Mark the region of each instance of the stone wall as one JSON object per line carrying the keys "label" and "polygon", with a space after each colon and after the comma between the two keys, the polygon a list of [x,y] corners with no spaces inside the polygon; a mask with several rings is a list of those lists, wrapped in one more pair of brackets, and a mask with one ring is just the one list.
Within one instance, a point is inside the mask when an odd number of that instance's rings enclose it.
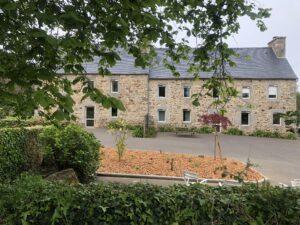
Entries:
{"label": "stone wall", "polygon": [[[282,121],[281,125],[272,125],[273,113],[291,111],[296,109],[296,82],[291,80],[236,80],[235,85],[238,91],[241,92],[244,86],[250,87],[251,95],[249,99],[242,99],[241,93],[239,97],[232,99],[226,107],[228,112],[226,115],[230,119],[234,126],[247,132],[251,132],[257,129],[285,132],[285,127],[283,121]],[[150,114],[153,115],[156,126],[172,125],[173,126],[202,126],[201,122],[199,122],[199,115],[215,112],[211,104],[213,100],[212,97],[204,97],[200,99],[200,106],[196,107],[192,105],[191,98],[187,98],[183,97],[183,87],[187,86],[191,88],[191,95],[200,91],[203,80],[194,81],[194,82],[187,80],[150,80]],[[278,88],[278,98],[274,100],[268,99],[268,89],[269,85],[276,85]],[[241,124],[241,112],[243,111],[250,112],[250,124],[247,126]],[[191,123],[183,123],[183,109],[189,109],[191,112]],[[158,98],[158,85],[166,85],[166,98]],[[166,110],[166,122],[158,122],[158,109],[162,109]]]}
{"label": "stone wall", "polygon": [[[122,118],[132,124],[144,124],[144,117],[147,113],[147,93],[148,75],[120,75],[122,76],[114,75],[110,76],[88,75],[88,78],[94,82],[94,86],[102,91],[104,94],[115,97],[121,100],[127,110],[123,112],[118,109],[118,118]],[[100,105],[88,99],[81,102],[82,94],[80,92],[74,95],[75,106],[74,107],[74,113],[79,123],[85,125],[86,121],[86,107],[93,106],[95,107],[95,127],[104,127],[109,122],[117,118],[112,117],[111,113],[111,109],[106,109]],[[111,88],[111,80],[119,80],[119,93],[112,93]],[[78,84],[73,88],[79,91],[80,85]],[[69,75],[68,78],[73,80],[73,76]]]}
{"label": "stone wall", "polygon": [[[204,80],[193,81],[189,80],[151,80],[148,82],[148,75],[123,75],[119,76],[115,75],[102,77],[97,75],[88,75],[89,78],[94,81],[94,86],[99,89],[105,94],[119,98],[123,103],[126,108],[125,112],[118,111],[118,118],[123,118],[131,124],[143,124],[148,108],[147,104],[148,100],[148,84],[149,86],[149,112],[151,120],[155,126],[163,126],[167,125],[176,126],[191,126],[195,127],[204,126],[198,121],[200,115],[215,112],[211,104],[213,99],[207,96],[200,99],[200,106],[196,107],[192,105],[191,98],[185,98],[183,95],[183,88],[187,86],[191,88],[191,95],[200,91]],[[239,97],[232,99],[226,107],[228,113],[226,115],[230,119],[234,126],[247,132],[251,132],[257,129],[284,132],[286,127],[283,122],[279,125],[272,125],[273,113],[291,111],[296,110],[296,92],[297,88],[296,81],[292,80],[235,80],[235,86],[240,93],[244,86],[250,87],[251,93],[250,99],[242,99],[241,93]],[[111,116],[111,109],[106,109],[88,99],[80,101],[82,94],[78,93],[73,96],[76,103],[74,109],[78,122],[85,125],[86,119],[86,107],[91,106],[95,106],[95,127],[103,127],[110,121],[116,119]],[[275,84],[278,88],[278,95],[277,99],[268,99],[268,87]],[[241,124],[241,111],[246,111],[250,113],[250,124],[247,126]],[[187,109],[191,111],[191,123],[183,123],[183,109]],[[115,94],[111,92],[111,80],[119,80],[119,93]],[[166,97],[161,99],[158,95],[158,85],[166,85]],[[166,122],[158,122],[158,109],[166,110]],[[75,89],[79,90],[80,86],[76,84]],[[71,79],[75,78],[72,76],[67,76]]]}

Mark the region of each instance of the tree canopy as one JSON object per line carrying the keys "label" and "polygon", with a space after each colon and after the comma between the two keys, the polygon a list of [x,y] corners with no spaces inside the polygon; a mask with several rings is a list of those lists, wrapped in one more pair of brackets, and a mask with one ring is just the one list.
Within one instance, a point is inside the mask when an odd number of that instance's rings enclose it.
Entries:
{"label": "tree canopy", "polygon": [[[260,30],[266,29],[263,19],[269,16],[270,9],[257,8],[254,0],[183,0],[179,1],[169,0],[139,0],[135,1],[125,0],[31,0],[0,0],[0,103],[10,107],[17,115],[26,117],[35,109],[40,108],[46,117],[60,119],[70,119],[73,111],[72,84],[80,83],[84,98],[88,97],[107,108],[114,106],[124,111],[124,107],[120,101],[104,94],[99,90],[88,86],[88,80],[82,62],[90,61],[96,56],[100,57],[99,64],[99,75],[109,75],[109,68],[115,64],[120,59],[117,49],[121,48],[135,57],[135,65],[144,67],[150,64],[152,58],[155,54],[155,45],[167,47],[165,65],[173,72],[174,76],[180,76],[173,64],[187,58],[188,54],[192,54],[193,58],[189,63],[191,73],[197,77],[201,77],[200,71],[215,71],[215,76],[203,84],[207,91],[217,87],[223,95],[235,95],[234,89],[225,84],[231,81],[230,75],[226,73],[224,64],[234,65],[230,58],[234,53],[228,46],[224,40],[238,31],[240,27],[238,19],[244,15],[255,21]],[[77,76],[73,82],[56,73],[60,70],[67,74],[73,74]],[[190,37],[195,37],[200,41],[195,48],[191,48],[188,41]],[[194,97],[194,105],[200,104],[197,100],[202,94],[200,93]],[[178,33],[184,37],[178,40]],[[150,50],[145,53],[144,48]]]}

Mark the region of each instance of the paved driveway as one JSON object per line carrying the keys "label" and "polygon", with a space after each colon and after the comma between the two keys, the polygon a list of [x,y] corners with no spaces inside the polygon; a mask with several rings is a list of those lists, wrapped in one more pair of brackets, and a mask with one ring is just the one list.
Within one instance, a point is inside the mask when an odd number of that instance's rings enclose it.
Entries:
{"label": "paved driveway", "polygon": [[[291,179],[300,178],[300,140],[288,140],[265,138],[261,138],[242,136],[234,136],[222,135],[221,140],[221,144],[223,151],[223,156],[234,158],[246,162],[249,157],[251,162],[258,165],[256,169],[264,174],[273,183],[283,182],[289,184]],[[179,137],[171,133],[159,133],[157,137],[153,138],[136,138],[130,137],[127,142],[128,148],[132,149],[147,150],[160,150],[169,152],[186,153],[198,155],[213,155],[213,135],[200,135],[196,137]],[[101,142],[105,146],[110,147],[114,147],[114,138],[104,129],[89,129]]]}

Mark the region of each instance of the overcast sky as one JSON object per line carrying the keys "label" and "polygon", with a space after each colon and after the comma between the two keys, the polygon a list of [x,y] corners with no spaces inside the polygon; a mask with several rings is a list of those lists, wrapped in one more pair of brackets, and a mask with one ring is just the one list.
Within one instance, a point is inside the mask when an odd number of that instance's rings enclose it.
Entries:
{"label": "overcast sky", "polygon": [[[286,48],[287,46],[286,54],[287,58],[293,69],[300,79],[300,0],[254,0],[259,7],[268,8],[272,8],[271,17],[265,20],[266,25],[268,29],[266,31],[262,32],[259,30],[254,21],[252,21],[248,18],[241,18],[240,21],[241,28],[238,34],[227,40],[230,47],[266,47],[268,42],[272,40],[273,36],[286,36]],[[195,39],[190,42],[191,46],[195,45]],[[298,89],[300,92],[300,81],[298,81]]]}
{"label": "overcast sky", "polygon": [[[300,79],[300,0],[256,0],[257,4],[262,7],[272,8],[271,17],[265,21],[268,28],[266,32],[260,32],[253,21],[245,18],[241,18],[241,28],[239,33],[232,38],[227,41],[231,47],[260,47],[267,46],[267,43],[271,40],[273,36],[286,36],[287,46],[287,58],[295,72]],[[299,89],[300,82],[298,82],[298,91]]]}

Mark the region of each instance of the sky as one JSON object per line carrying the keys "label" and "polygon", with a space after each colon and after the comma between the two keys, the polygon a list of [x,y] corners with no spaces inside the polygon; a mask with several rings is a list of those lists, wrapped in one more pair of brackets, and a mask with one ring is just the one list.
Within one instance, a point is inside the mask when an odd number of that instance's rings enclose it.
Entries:
{"label": "sky", "polygon": [[[230,47],[263,47],[267,46],[267,43],[272,40],[273,36],[286,36],[286,56],[293,69],[300,79],[300,0],[256,0],[255,2],[261,7],[268,8],[272,8],[271,17],[265,20],[266,25],[268,29],[264,32],[261,32],[256,26],[254,22],[247,18],[241,18],[240,21],[241,28],[238,34],[235,35],[227,41]],[[298,80],[298,90],[300,90],[300,83]]]}
{"label": "sky", "polygon": [[[300,0],[254,0],[258,7],[268,8],[272,8],[271,14],[270,18],[264,20],[265,23],[268,29],[262,33],[257,27],[255,22],[246,17],[240,19],[240,27],[239,33],[234,35],[226,41],[230,47],[267,47],[268,42],[271,41],[274,36],[286,36],[286,56],[293,69],[299,78],[298,85],[298,89],[300,92]],[[195,40],[191,40],[190,44],[193,46],[195,44]]]}

